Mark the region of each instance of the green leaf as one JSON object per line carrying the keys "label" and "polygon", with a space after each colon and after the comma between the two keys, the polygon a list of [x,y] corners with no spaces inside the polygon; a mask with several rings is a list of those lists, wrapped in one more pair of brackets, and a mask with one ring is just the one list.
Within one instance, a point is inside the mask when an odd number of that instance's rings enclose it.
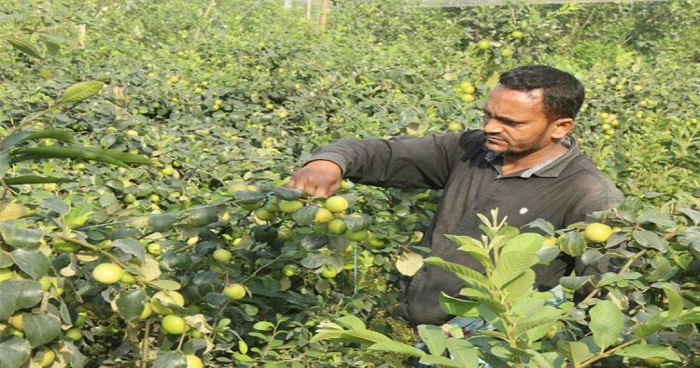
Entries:
{"label": "green leaf", "polygon": [[85,81],[73,85],[69,87],[65,90],[63,94],[57,102],[58,104],[67,103],[74,103],[82,101],[93,96],[98,93],[103,86],[104,86],[104,82],[98,81]]}
{"label": "green leaf", "polygon": [[455,362],[459,363],[461,367],[477,367],[479,358],[477,349],[465,339],[457,338],[447,338],[447,347],[451,357]]}
{"label": "green leaf", "polygon": [[[327,246],[331,240],[327,234],[310,234],[303,237],[300,242],[300,246],[305,249],[309,250],[313,250],[321,248]],[[316,266],[311,266],[316,263],[312,262],[317,262],[318,258],[322,258],[324,263],[326,259],[324,255],[318,255],[310,254],[305,258],[306,262],[303,265],[308,268],[315,268],[325,263],[317,264]]]}
{"label": "green leaf", "polygon": [[22,367],[29,359],[31,355],[31,347],[26,339],[15,336],[13,336],[8,339],[0,339],[0,367],[5,368],[15,368]]}
{"label": "green leaf", "polygon": [[636,230],[632,232],[633,239],[640,245],[646,248],[652,248],[664,252],[668,251],[668,246],[669,242],[660,237],[659,235],[654,232],[647,230]]}
{"label": "green leaf", "polygon": [[12,164],[28,160],[44,160],[53,158],[66,159],[75,159],[92,160],[116,165],[122,167],[128,167],[125,163],[110,156],[102,153],[98,150],[93,149],[86,147],[79,147],[65,146],[61,147],[51,146],[42,146],[40,147],[33,147],[21,149],[14,151],[10,162]]}
{"label": "green leaf", "polygon": [[34,348],[51,342],[61,334],[61,322],[59,318],[53,315],[47,314],[43,314],[23,313],[24,330],[27,339],[31,347]]}
{"label": "green leaf", "polygon": [[68,131],[60,129],[45,129],[47,130],[35,131],[24,131],[15,133],[3,139],[0,145],[0,150],[5,150],[25,141],[48,138],[57,140],[68,143],[72,143],[74,140],[73,134]]}
{"label": "green leaf", "polygon": [[513,304],[521,298],[525,296],[533,289],[536,279],[536,273],[531,269],[526,269],[522,274],[517,277],[511,282],[503,287],[502,291],[505,295],[505,299]]}
{"label": "green leaf", "polygon": [[675,362],[681,362],[680,356],[667,346],[652,344],[636,344],[634,345],[628,346],[616,352],[615,355],[627,357],[632,357],[640,359],[658,358],[662,358],[668,361]]}
{"label": "green leaf", "polygon": [[558,317],[550,317],[546,318],[539,318],[535,320],[520,320],[516,321],[514,326],[510,333],[511,336],[516,337],[520,336],[522,334],[541,327],[545,328],[545,333],[558,319]]}
{"label": "green leaf", "polygon": [[679,318],[683,312],[684,306],[684,302],[682,298],[679,293],[667,286],[664,286],[663,289],[665,293],[666,297],[668,301],[668,320],[674,320]]}
{"label": "green leaf", "polygon": [[700,323],[700,307],[696,307],[690,311],[686,311],[679,317],[678,322],[680,324],[695,324]]}
{"label": "green leaf", "polygon": [[682,208],[678,210],[683,213],[692,221],[695,226],[700,225],[700,211],[695,210],[690,208]]}
{"label": "green leaf", "polygon": [[334,319],[338,324],[348,329],[353,330],[365,330],[366,327],[363,321],[359,318],[353,315],[347,315]]}
{"label": "green leaf", "polygon": [[574,291],[577,290],[587,283],[588,281],[592,279],[592,276],[566,276],[560,278],[560,285],[566,289]]}
{"label": "green leaf", "polygon": [[125,290],[119,293],[116,299],[116,303],[119,314],[126,320],[132,320],[139,317],[142,312],[147,301],[145,290],[141,289],[133,289],[131,290]]}
{"label": "green leaf", "polygon": [[259,202],[265,199],[266,197],[265,193],[254,191],[249,191],[239,190],[234,193],[234,197],[238,203],[243,204],[254,204]]}
{"label": "green leaf", "polygon": [[527,368],[543,368],[562,367],[566,367],[565,358],[560,352],[553,351],[549,352],[542,352],[531,349],[526,350],[527,354],[531,356],[530,364]]}
{"label": "green leaf", "polygon": [[610,301],[604,300],[596,304],[590,311],[590,319],[591,317],[590,327],[595,343],[603,350],[616,342],[624,326],[624,315],[616,305]]}
{"label": "green leaf", "polygon": [[368,350],[385,352],[403,355],[406,356],[418,357],[425,356],[425,353],[419,349],[409,345],[394,341],[385,341],[376,343],[368,347]]}
{"label": "green leaf", "polygon": [[433,325],[420,325],[416,328],[421,339],[426,345],[430,354],[437,355],[442,355],[447,347],[446,337],[443,331],[441,326]]}
{"label": "green leaf", "polygon": [[10,177],[6,177],[1,179],[5,185],[12,186],[19,185],[34,184],[57,183],[62,183],[71,182],[74,180],[69,178],[64,178],[49,176],[27,175],[19,175],[21,176]]}
{"label": "green leaf", "polygon": [[582,263],[587,266],[597,266],[597,262],[603,257],[603,255],[599,250],[595,249],[586,249],[581,257],[581,259]]}
{"label": "green leaf", "polygon": [[483,265],[487,266],[491,265],[491,260],[489,256],[488,251],[483,247],[479,241],[470,237],[466,236],[446,235],[446,237],[455,243],[459,246],[459,250],[467,252]]}
{"label": "green leaf", "polygon": [[0,150],[0,177],[5,176],[10,166],[10,152],[6,150]]}
{"label": "green leaf", "polygon": [[131,238],[125,239],[118,239],[113,242],[112,245],[128,254],[135,256],[141,263],[145,263],[145,257],[146,251],[145,247],[142,243],[135,239]]}
{"label": "green leaf", "polygon": [[155,360],[152,368],[187,368],[187,364],[185,356],[181,351],[170,351],[168,352],[160,353]]}
{"label": "green leaf", "polygon": [[113,158],[123,163],[128,164],[132,164],[153,165],[152,161],[142,155],[118,150],[114,149],[90,148],[92,150],[96,152]]}
{"label": "green leaf", "polygon": [[664,227],[675,227],[678,225],[669,214],[663,213],[654,208],[650,208],[641,213],[636,220],[640,223],[650,222],[659,226]]}
{"label": "green leaf", "polygon": [[0,252],[0,268],[5,268],[9,267],[14,264],[9,255],[4,252]]}
{"label": "green leaf", "polygon": [[201,206],[192,208],[187,215],[184,222],[185,226],[196,228],[203,227],[217,221],[219,217],[220,209],[218,205]]}
{"label": "green leaf", "polygon": [[93,205],[85,202],[80,204],[72,209],[65,215],[64,224],[67,227],[71,229],[84,225],[91,216],[95,213]]}
{"label": "green leaf", "polygon": [[50,266],[50,262],[47,256],[39,250],[17,249],[10,253],[10,256],[15,264],[23,271],[35,280],[37,280],[48,273]]}
{"label": "green leaf", "polygon": [[346,330],[322,330],[313,336],[310,340],[311,343],[323,340],[337,340],[348,343],[371,344],[381,342],[393,341],[389,338],[381,333],[369,330],[354,330],[350,331]]}
{"label": "green leaf", "polygon": [[63,342],[63,348],[68,351],[70,358],[68,362],[68,366],[72,368],[82,368],[88,363],[88,359],[82,354],[79,348],[72,343],[68,342]]}
{"label": "green leaf", "polygon": [[17,38],[11,37],[5,37],[5,40],[13,47],[19,51],[30,57],[38,59],[44,59],[40,54],[32,45],[25,41]]}
{"label": "green leaf", "polygon": [[180,290],[182,286],[181,285],[181,284],[176,281],[172,280],[154,280],[150,282],[151,285],[161,290],[171,291]]}
{"label": "green leaf", "polygon": [[313,343],[320,341],[327,340],[342,340],[345,332],[344,330],[321,330],[316,333],[308,342]]}
{"label": "green leaf", "polygon": [[614,284],[623,280],[635,280],[640,278],[643,276],[640,273],[631,271],[632,272],[626,272],[619,274],[611,272],[606,273],[602,275],[601,280],[597,283],[597,287],[600,288],[607,285]]}
{"label": "green leaf", "polygon": [[274,329],[275,325],[272,323],[268,321],[259,321],[261,322],[256,322],[253,326],[254,329],[258,331],[270,331]]}
{"label": "green leaf", "polygon": [[528,253],[517,251],[510,251],[500,255],[501,256],[490,279],[496,288],[502,288],[507,284],[511,282],[521,275],[526,270],[538,263],[539,259],[532,253]]}
{"label": "green leaf", "polygon": [[583,254],[583,253],[586,248],[586,243],[584,238],[579,232],[571,231],[564,234],[564,236],[560,237],[558,243],[560,249],[565,253],[573,257],[577,257]]}
{"label": "green leaf", "polygon": [[42,206],[50,211],[52,211],[59,215],[63,215],[67,214],[70,210],[70,205],[60,198],[58,197],[51,197],[41,202]]}
{"label": "green leaf", "polygon": [[475,284],[479,287],[488,289],[491,285],[490,281],[481,273],[477,271],[460,264],[445,261],[438,257],[432,256],[424,260],[425,264],[428,264],[439,267],[451,272],[471,284]]}
{"label": "green leaf", "polygon": [[558,247],[554,246],[546,246],[548,247],[543,247],[535,254],[538,256],[540,264],[547,264],[556,259],[560,255],[561,251]]}
{"label": "green leaf", "polygon": [[501,255],[513,251],[521,252],[525,253],[534,254],[541,249],[546,239],[541,235],[536,233],[521,233],[510,239],[507,243],[501,250]]}
{"label": "green leaf", "polygon": [[356,231],[363,230],[369,228],[372,223],[372,219],[369,215],[365,215],[351,214],[353,215],[345,216],[343,219],[347,226],[347,231]]}
{"label": "green leaf", "polygon": [[0,23],[3,23],[12,21],[16,20],[20,20],[24,17],[19,14],[13,13],[9,13],[11,14],[6,14],[0,15]]}
{"label": "green leaf", "polygon": [[645,337],[655,333],[659,331],[664,328],[664,324],[665,320],[661,316],[657,315],[647,320],[643,323],[636,326],[634,330],[634,336],[640,338]]}
{"label": "green leaf", "polygon": [[557,345],[558,349],[566,356],[569,361],[573,362],[577,366],[584,361],[596,355],[592,352],[591,352],[588,345],[583,342],[568,341],[562,340],[558,340]]}
{"label": "green leaf", "polygon": [[695,251],[700,252],[700,227],[694,226],[695,227],[690,227],[683,230],[678,234],[678,241],[682,244],[693,248]]}
{"label": "green leaf", "polygon": [[41,301],[44,291],[38,281],[32,280],[6,280],[0,283],[0,295],[3,295],[0,299],[0,320],[5,320],[14,314],[18,310],[27,308],[31,308]]}
{"label": "green leaf", "polygon": [[447,314],[452,315],[463,317],[477,317],[478,315],[477,307],[479,306],[480,302],[471,301],[453,297],[448,295],[444,293],[441,293],[439,302],[442,308]]}
{"label": "green leaf", "polygon": [[9,245],[15,248],[34,249],[39,248],[41,239],[44,235],[43,231],[36,229],[28,229],[15,227],[5,222],[0,222],[0,234],[5,242]]}
{"label": "green leaf", "polygon": [[273,192],[275,196],[281,199],[288,200],[296,200],[301,197],[303,193],[301,190],[281,186],[273,189]]}
{"label": "green leaf", "polygon": [[157,232],[162,232],[171,229],[177,220],[177,215],[170,213],[164,213],[160,214],[156,214],[149,217],[148,222],[148,226],[152,231]]}
{"label": "green leaf", "polygon": [[524,226],[534,228],[544,231],[544,233],[550,236],[553,236],[555,231],[553,224],[543,219],[536,219],[536,220]]}
{"label": "green leaf", "polygon": [[420,363],[428,366],[449,367],[462,368],[466,368],[460,363],[455,361],[447,357],[438,356],[432,355],[423,355],[419,361]]}
{"label": "green leaf", "polygon": [[345,331],[344,335],[344,339],[348,338],[353,341],[362,343],[367,344],[372,343],[392,341],[390,338],[378,332],[370,330],[351,330],[349,331]]}
{"label": "green leaf", "polygon": [[292,214],[292,218],[295,223],[299,225],[304,226],[309,225],[314,223],[316,213],[320,207],[314,206],[304,206]]}

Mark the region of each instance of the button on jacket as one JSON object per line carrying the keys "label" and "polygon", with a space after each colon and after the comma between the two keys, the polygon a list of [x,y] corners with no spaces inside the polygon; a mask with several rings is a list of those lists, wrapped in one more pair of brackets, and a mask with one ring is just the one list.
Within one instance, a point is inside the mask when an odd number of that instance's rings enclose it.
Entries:
{"label": "button on jacket", "polygon": [[[484,272],[482,265],[448,239],[444,235],[464,235],[480,238],[482,234],[477,214],[489,215],[491,210],[498,208],[499,217],[507,216],[507,225],[521,227],[537,219],[544,219],[559,229],[583,220],[592,212],[609,209],[622,202],[622,193],[580,152],[573,139],[568,136],[564,143],[570,148],[564,155],[526,170],[506,175],[500,173],[500,156],[484,149],[485,135],[482,130],[469,130],[464,132],[422,137],[401,137],[386,139],[338,140],[318,150],[307,162],[321,159],[335,162],[342,170],[344,177],[357,183],[403,189],[443,189],[438,210],[420,244],[431,249],[431,255]],[[456,297],[464,283],[453,274],[438,267],[426,266],[403,285],[404,297],[398,309],[398,317],[412,324],[442,324],[450,318],[440,307],[439,298],[441,291]],[[580,276],[585,270],[576,260],[563,254],[558,259],[545,266],[536,268],[538,290],[546,290],[559,284],[559,277],[569,275],[574,269]]]}

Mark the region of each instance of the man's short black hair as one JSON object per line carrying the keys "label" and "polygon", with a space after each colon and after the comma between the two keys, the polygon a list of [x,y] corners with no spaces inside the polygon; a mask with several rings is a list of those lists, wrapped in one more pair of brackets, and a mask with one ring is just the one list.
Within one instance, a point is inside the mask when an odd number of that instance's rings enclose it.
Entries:
{"label": "man's short black hair", "polygon": [[585,90],[583,84],[575,77],[571,74],[555,68],[543,65],[528,65],[514,68],[501,74],[499,80],[499,84],[507,88],[519,91],[528,91],[541,89],[542,91],[544,110],[550,120],[562,118],[575,118],[580,109],[585,97]]}

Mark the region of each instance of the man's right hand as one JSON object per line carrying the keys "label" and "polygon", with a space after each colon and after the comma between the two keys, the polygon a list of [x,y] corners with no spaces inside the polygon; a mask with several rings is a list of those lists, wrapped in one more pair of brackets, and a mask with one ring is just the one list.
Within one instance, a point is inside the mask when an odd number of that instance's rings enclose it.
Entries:
{"label": "man's right hand", "polygon": [[291,188],[298,189],[314,197],[329,197],[341,187],[341,182],[343,178],[341,168],[333,162],[325,160],[316,160],[308,163],[293,174],[286,186]]}

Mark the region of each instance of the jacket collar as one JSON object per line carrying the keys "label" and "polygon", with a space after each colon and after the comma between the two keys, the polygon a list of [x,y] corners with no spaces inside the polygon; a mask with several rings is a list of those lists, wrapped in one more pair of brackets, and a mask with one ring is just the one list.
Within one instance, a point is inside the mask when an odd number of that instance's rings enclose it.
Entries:
{"label": "jacket collar", "polygon": [[[567,152],[560,156],[540,163],[532,167],[507,176],[512,177],[528,178],[534,175],[540,177],[558,177],[567,166],[570,161],[581,155],[581,153],[576,142],[572,137],[567,135],[562,139],[561,143],[568,148]],[[484,159],[496,169],[500,177],[501,171],[501,155],[493,152],[487,151],[484,157]]]}

